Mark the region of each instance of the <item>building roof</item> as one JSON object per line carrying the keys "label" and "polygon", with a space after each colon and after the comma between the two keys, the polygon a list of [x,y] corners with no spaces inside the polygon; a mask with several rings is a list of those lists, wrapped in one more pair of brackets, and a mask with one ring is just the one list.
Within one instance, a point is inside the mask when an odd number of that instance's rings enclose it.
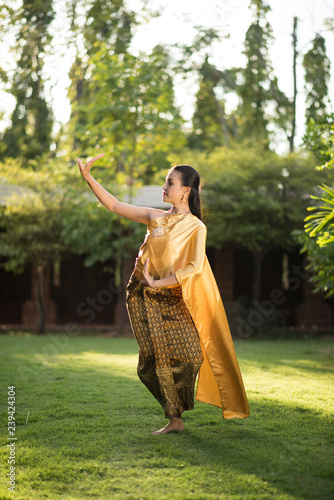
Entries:
{"label": "building roof", "polygon": [[146,206],[154,208],[169,208],[166,203],[162,201],[162,190],[161,186],[151,185],[147,185],[149,186],[144,186],[137,188],[133,197],[131,201],[128,195],[123,196],[123,201],[127,203],[131,203],[137,206]]}

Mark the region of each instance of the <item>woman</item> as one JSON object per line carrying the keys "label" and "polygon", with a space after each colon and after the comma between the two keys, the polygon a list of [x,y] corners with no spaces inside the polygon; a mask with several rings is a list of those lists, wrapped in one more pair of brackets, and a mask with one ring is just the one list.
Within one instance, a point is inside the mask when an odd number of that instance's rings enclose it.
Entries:
{"label": "woman", "polygon": [[196,170],[188,165],[177,165],[168,172],[163,189],[163,201],[172,205],[169,211],[145,207],[139,207],[121,202],[105,190],[90,174],[93,163],[105,155],[101,154],[84,164],[78,159],[78,164],[82,175],[95,195],[107,209],[119,215],[148,226],[145,240],[140,249],[127,291],[127,305],[133,332],[139,346],[138,376],[162,406],[169,421],[167,425],[153,434],[161,435],[174,431],[184,431],[181,413],[194,407],[194,389],[196,377],[199,371],[196,399],[222,408],[224,419],[249,417],[249,408],[224,309],[216,283],[205,253],[206,239],[206,227],[202,221],[199,192],[200,178]]}

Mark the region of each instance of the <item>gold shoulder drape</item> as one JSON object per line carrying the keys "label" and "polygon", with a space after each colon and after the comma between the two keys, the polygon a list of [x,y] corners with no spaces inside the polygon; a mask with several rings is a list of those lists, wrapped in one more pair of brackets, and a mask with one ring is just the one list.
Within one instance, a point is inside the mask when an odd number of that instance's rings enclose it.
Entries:
{"label": "gold shoulder drape", "polygon": [[143,279],[143,270],[146,259],[150,258],[149,272],[153,275],[162,278],[175,274],[178,281],[182,288],[183,299],[192,317],[200,338],[204,359],[199,375],[196,397],[199,401],[221,407],[224,419],[241,418],[249,417],[249,407],[224,308],[217,285],[205,252],[206,248],[206,227],[198,218],[191,214],[160,216],[149,223],[144,243],[140,249],[136,262],[135,273],[139,278]]}

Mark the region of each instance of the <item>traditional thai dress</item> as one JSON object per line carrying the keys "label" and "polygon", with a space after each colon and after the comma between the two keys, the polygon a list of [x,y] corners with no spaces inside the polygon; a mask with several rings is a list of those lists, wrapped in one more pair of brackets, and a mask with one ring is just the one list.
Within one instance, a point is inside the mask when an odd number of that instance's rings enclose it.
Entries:
{"label": "traditional thai dress", "polygon": [[[128,285],[127,298],[127,305],[133,332],[139,346],[138,376],[164,409],[166,418],[180,417],[183,411],[192,409],[194,404],[194,389],[196,377],[199,371],[196,399],[222,408],[224,419],[241,418],[249,416],[249,407],[224,308],[216,282],[206,255],[206,226],[193,214],[168,214],[154,219],[148,224],[146,237],[139,251],[134,271]],[[175,274],[178,284],[170,286],[153,288],[142,284],[144,264],[148,256],[150,260],[149,272],[157,280]]]}

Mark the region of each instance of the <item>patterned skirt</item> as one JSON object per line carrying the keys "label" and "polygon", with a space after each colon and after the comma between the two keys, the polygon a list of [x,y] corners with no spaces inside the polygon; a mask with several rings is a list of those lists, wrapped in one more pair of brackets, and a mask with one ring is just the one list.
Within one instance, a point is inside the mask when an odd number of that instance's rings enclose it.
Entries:
{"label": "patterned skirt", "polygon": [[140,379],[164,409],[166,418],[181,417],[182,411],[194,409],[194,388],[197,374],[203,361],[203,357],[198,334],[188,310],[182,298],[181,286],[152,288],[142,284],[137,277],[132,276],[128,285],[126,302],[133,332],[139,347],[139,359],[137,372]]}

